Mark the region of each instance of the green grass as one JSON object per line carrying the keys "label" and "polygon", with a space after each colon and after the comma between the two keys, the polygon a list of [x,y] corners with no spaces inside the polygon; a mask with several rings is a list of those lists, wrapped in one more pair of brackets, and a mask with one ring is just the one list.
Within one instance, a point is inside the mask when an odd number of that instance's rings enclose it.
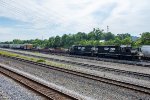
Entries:
{"label": "green grass", "polygon": [[40,63],[44,63],[48,65],[50,65],[56,67],[67,68],[71,66],[69,65],[63,64],[52,61],[49,61],[44,59],[32,57],[22,55],[14,53],[8,52],[9,51],[4,51],[0,50],[0,55],[4,55],[8,56],[15,57],[27,60],[36,62]]}
{"label": "green grass", "polygon": [[39,59],[35,62],[47,62],[43,59]]}

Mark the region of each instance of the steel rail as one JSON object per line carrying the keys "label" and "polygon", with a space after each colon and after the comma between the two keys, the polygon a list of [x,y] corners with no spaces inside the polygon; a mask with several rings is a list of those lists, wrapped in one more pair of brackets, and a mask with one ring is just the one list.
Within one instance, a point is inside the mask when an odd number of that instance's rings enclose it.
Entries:
{"label": "steel rail", "polygon": [[14,60],[17,60],[23,62],[29,63],[35,65],[36,65],[46,68],[55,70],[70,74],[76,75],[77,76],[86,78],[101,82],[108,84],[114,85],[117,86],[128,89],[138,92],[143,92],[141,93],[149,94],[150,96],[150,88],[148,87],[139,85],[126,82],[116,80],[103,77],[98,76],[85,73],[81,72],[74,71],[69,69],[60,68],[55,66],[47,65],[48,64],[39,63],[32,61],[19,58],[15,57],[14,57],[3,55],[5,57],[10,58]]}

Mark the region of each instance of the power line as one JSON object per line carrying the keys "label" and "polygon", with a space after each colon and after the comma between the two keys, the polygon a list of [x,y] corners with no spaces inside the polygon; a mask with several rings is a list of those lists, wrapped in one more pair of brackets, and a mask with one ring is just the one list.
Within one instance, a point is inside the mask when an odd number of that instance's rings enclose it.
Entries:
{"label": "power line", "polygon": [[[31,9],[31,11],[26,11],[26,9],[29,9],[28,6],[31,6],[29,2],[23,3],[21,1],[17,2],[12,1],[11,4],[9,1],[7,2],[8,1],[4,2],[4,0],[2,4],[3,6],[3,7],[10,10],[11,11],[13,12],[10,12],[16,16],[18,15],[22,15],[22,14],[30,17],[27,17],[32,19],[31,20],[31,21],[35,21],[35,22],[40,19],[44,19],[42,18],[45,17],[49,19],[46,21],[45,19],[44,24],[46,25],[45,28],[51,23],[51,20],[55,19],[55,21],[57,20],[57,22],[53,22],[55,23],[53,24],[57,24],[59,25],[61,23],[65,23],[65,19],[66,20],[65,16],[62,15],[56,12],[51,10],[52,11],[47,12],[48,9],[37,6],[36,7]],[[79,24],[81,23],[77,24],[77,25],[82,26],[84,26],[85,29],[89,29],[89,28],[91,25],[91,23],[83,24],[84,23]],[[17,7],[15,6],[16,4],[22,7],[23,10],[20,10],[18,6]],[[68,26],[63,25],[60,27],[64,27],[64,29]],[[34,15],[30,14],[33,12],[36,14]],[[48,17],[47,16],[47,15],[51,15]],[[28,20],[30,19],[26,19]],[[38,23],[37,24],[38,26]]]}

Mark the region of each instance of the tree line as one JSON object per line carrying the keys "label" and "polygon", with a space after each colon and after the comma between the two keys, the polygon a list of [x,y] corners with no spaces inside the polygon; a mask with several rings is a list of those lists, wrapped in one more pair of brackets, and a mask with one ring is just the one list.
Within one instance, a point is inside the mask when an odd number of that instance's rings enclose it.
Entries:
{"label": "tree line", "polygon": [[43,39],[45,40],[37,39],[25,40],[15,39],[12,41],[1,42],[1,43],[12,44],[23,44],[27,43],[32,44],[36,47],[47,48],[56,48],[58,47],[67,48],[73,45],[130,45],[134,47],[137,47],[141,45],[150,45],[150,32],[145,32],[140,35],[142,36],[134,40],[133,41],[133,37],[129,34],[128,33],[118,34],[116,35],[110,32],[105,32],[102,30],[98,28],[94,28],[91,32],[87,33],[83,32],[79,32],[75,34],[65,34],[62,36],[58,36],[58,35],[54,37],[50,37],[49,39]]}

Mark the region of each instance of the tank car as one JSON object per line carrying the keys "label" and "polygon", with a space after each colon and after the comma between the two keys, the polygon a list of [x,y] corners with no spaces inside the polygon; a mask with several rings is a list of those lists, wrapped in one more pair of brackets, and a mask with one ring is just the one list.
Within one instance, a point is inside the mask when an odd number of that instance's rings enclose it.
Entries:
{"label": "tank car", "polygon": [[141,45],[141,50],[143,54],[143,57],[147,59],[150,59],[150,45],[143,45],[142,47]]}

